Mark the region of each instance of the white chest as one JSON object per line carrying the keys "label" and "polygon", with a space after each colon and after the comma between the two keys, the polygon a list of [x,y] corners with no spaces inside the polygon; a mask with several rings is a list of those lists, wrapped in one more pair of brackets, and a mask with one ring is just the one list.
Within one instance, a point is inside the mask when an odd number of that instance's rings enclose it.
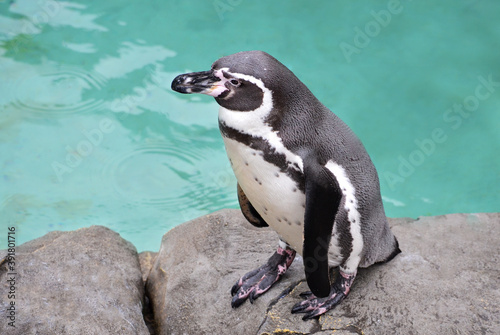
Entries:
{"label": "white chest", "polygon": [[241,188],[257,211],[269,225],[273,229],[300,254],[302,253],[304,217],[305,209],[305,196],[290,177],[276,166],[264,160],[262,152],[251,148],[237,141],[228,138],[224,138],[227,153],[236,177]]}

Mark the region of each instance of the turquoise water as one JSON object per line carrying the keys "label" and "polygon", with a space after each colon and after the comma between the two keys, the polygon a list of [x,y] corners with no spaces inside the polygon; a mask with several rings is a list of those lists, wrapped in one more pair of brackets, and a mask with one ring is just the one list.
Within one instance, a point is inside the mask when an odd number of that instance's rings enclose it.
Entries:
{"label": "turquoise water", "polygon": [[262,49],[272,54],[294,71],[322,102],[346,121],[364,142],[379,172],[386,211],[391,217],[431,215],[461,212],[499,212],[500,205],[500,1],[441,1],[437,4],[420,1],[356,2],[318,1],[305,4],[301,1],[250,1],[246,0],[125,2],[121,1],[24,1],[0,1],[0,248],[6,248],[7,227],[15,225],[19,244],[54,230],[70,230],[97,224],[111,227],[142,250],[158,250],[162,235],[170,228],[185,221],[225,207],[237,207],[235,184],[217,127],[217,105],[211,97],[179,95],[170,90],[170,81],[181,72],[207,70],[215,59],[241,50]]}

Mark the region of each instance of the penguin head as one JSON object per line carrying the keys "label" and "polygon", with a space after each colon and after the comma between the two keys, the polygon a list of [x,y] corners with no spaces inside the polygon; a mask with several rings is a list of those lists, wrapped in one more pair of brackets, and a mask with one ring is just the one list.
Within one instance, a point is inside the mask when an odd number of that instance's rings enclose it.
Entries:
{"label": "penguin head", "polygon": [[271,104],[272,109],[272,101],[276,99],[277,95],[282,95],[290,97],[299,90],[307,89],[295,76],[292,72],[272,56],[262,51],[247,51],[230,55],[219,59],[213,63],[211,70],[184,74],[177,76],[172,83],[172,90],[182,93],[199,93],[213,96],[221,107],[234,111],[252,111],[262,106]]}

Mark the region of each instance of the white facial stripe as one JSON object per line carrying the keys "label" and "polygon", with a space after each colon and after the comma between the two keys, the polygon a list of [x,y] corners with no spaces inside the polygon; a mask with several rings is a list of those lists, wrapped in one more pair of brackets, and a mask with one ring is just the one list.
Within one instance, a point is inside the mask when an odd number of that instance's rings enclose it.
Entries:
{"label": "white facial stripe", "polygon": [[219,120],[223,121],[226,125],[243,133],[262,138],[266,140],[278,153],[285,155],[287,161],[296,169],[303,172],[303,162],[300,156],[297,155],[285,148],[280,137],[278,136],[278,132],[272,129],[270,125],[265,122],[267,117],[273,109],[272,91],[266,88],[264,84],[261,80],[248,75],[237,73],[230,73],[228,68],[223,68],[217,71],[223,71],[234,77],[245,80],[252,83],[261,89],[264,94],[262,104],[255,110],[246,112],[232,111],[221,107],[219,111]]}
{"label": "white facial stripe", "polygon": [[342,270],[347,273],[355,273],[360,262],[363,248],[363,238],[361,232],[361,219],[360,214],[358,211],[358,203],[355,194],[355,189],[345,171],[343,167],[330,160],[325,166],[336,178],[343,193],[344,204],[344,208],[347,212],[348,218],[350,225],[350,231],[352,238],[352,251],[345,263]]}
{"label": "white facial stripe", "polygon": [[223,72],[222,70],[215,70],[214,73],[215,76],[221,79],[221,81],[227,81],[227,78],[224,77]]}

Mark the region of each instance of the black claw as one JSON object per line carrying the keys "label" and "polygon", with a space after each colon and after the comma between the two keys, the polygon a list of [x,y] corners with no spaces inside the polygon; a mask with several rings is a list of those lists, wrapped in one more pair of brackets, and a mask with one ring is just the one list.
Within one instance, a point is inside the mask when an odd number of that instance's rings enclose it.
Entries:
{"label": "black claw", "polygon": [[255,300],[259,297],[257,296],[256,295],[255,291],[252,291],[249,296],[248,298],[250,303],[253,304],[254,300]]}
{"label": "black claw", "polygon": [[305,291],[307,292],[300,293],[299,296],[306,299],[312,296],[314,294],[310,291]]}
{"label": "black claw", "polygon": [[245,300],[246,299],[240,299],[236,296],[232,299],[231,303],[231,307],[233,308],[237,308],[242,305]]}
{"label": "black claw", "polygon": [[318,315],[313,314],[315,313],[309,313],[305,315],[302,319],[304,321],[305,321],[317,318],[320,316]]}
{"label": "black claw", "polygon": [[258,291],[254,290],[253,290],[248,297],[248,301],[249,299],[251,304],[253,304],[254,301],[262,295],[262,293],[260,294],[256,292]]}
{"label": "black claw", "polygon": [[307,308],[307,306],[302,304],[303,303],[297,303],[297,305],[296,303],[292,309],[291,313],[293,314],[300,313]]}
{"label": "black claw", "polygon": [[233,286],[231,290],[231,296],[234,296],[238,291],[240,287],[239,285],[239,281],[234,285]]}

